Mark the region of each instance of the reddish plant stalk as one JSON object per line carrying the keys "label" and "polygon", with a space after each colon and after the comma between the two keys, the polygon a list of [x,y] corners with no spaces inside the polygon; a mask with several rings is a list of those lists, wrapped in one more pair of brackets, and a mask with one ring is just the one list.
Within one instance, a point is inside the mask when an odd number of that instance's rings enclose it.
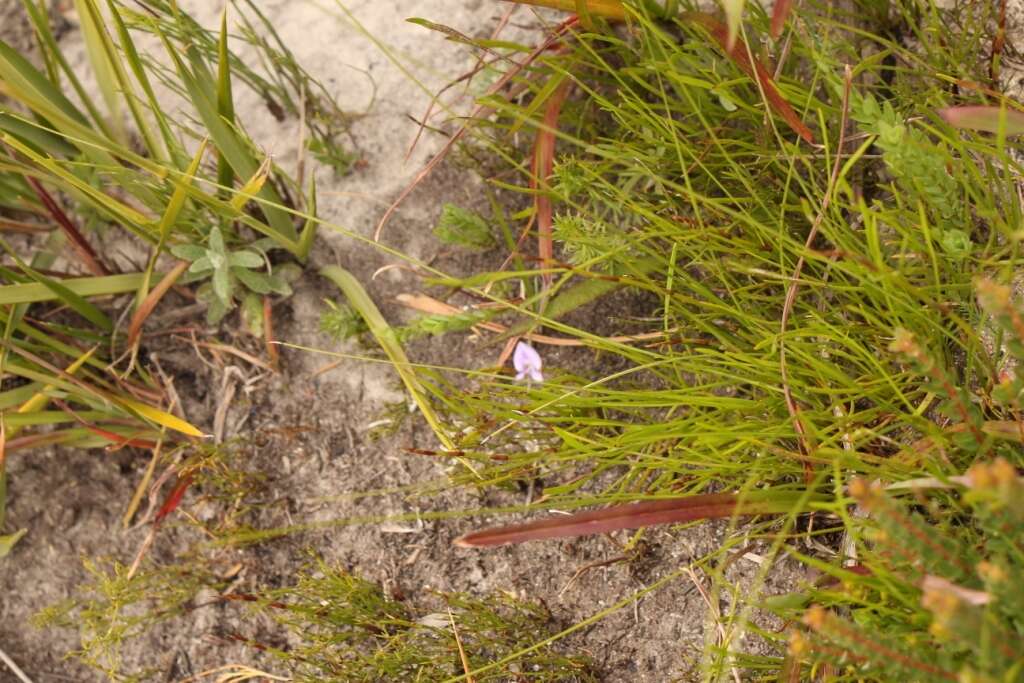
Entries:
{"label": "reddish plant stalk", "polygon": [[[553,258],[553,242],[552,231],[553,219],[551,199],[546,192],[548,180],[552,174],[558,119],[571,82],[567,79],[560,84],[551,96],[546,106],[542,126],[538,131],[535,143],[532,174],[530,181],[530,185],[534,192],[538,231],[538,253],[542,268],[550,268]],[[549,288],[553,280],[551,272],[542,275],[545,290]]]}
{"label": "reddish plant stalk", "polygon": [[111,273],[102,262],[97,254],[66,213],[42,185],[38,180],[26,175],[25,179],[31,186],[48,211],[61,228],[85,266],[95,276],[105,276]]}

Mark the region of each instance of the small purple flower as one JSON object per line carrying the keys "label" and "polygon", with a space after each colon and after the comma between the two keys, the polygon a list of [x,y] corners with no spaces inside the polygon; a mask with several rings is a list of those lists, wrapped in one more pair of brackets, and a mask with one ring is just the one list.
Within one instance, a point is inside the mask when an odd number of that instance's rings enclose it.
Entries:
{"label": "small purple flower", "polygon": [[516,371],[516,380],[522,380],[527,378],[538,383],[543,382],[542,367],[542,359],[535,349],[530,345],[521,341],[518,342],[513,355],[513,364]]}

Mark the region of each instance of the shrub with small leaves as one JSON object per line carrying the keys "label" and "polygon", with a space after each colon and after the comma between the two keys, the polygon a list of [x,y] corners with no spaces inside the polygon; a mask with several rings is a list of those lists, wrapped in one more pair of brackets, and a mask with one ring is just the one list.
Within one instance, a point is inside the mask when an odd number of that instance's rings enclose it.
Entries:
{"label": "shrub with small leaves", "polygon": [[900,188],[922,203],[926,210],[933,215],[939,231],[938,240],[945,253],[952,258],[961,259],[969,255],[973,246],[969,233],[969,214],[959,184],[946,167],[946,155],[917,127],[906,124],[888,101],[881,105],[873,96],[851,93],[851,118],[860,123],[863,131],[877,136],[875,144],[882,152],[887,167],[899,184]]}
{"label": "shrub with small leaves", "polygon": [[[817,601],[801,618],[806,630],[795,631],[790,641],[790,657],[809,663],[830,663],[845,681],[846,674],[860,680],[966,681],[991,683],[1022,680],[1024,669],[1024,602],[1019,589],[1024,580],[1024,480],[1006,459],[973,465],[966,476],[960,495],[937,494],[927,501],[930,515],[915,511],[912,501],[894,498],[878,485],[855,479],[849,492],[867,513],[868,532],[859,574],[846,576],[838,589],[817,592]],[[848,618],[831,611],[828,605],[855,604]]]}
{"label": "shrub with small leaves", "polygon": [[[878,483],[854,478],[847,490],[863,514],[855,518],[860,543],[856,566],[830,569],[833,581],[819,582],[806,597],[816,603],[801,616],[804,628],[792,632],[789,650],[791,669],[800,663],[811,669],[826,664],[839,674],[835,680],[871,680],[959,681],[983,683],[1024,680],[1024,545],[1024,479],[1019,472],[1024,463],[1019,419],[992,419],[1015,416],[1022,372],[1007,373],[986,398],[979,400],[911,333],[899,329],[889,350],[908,360],[923,377],[929,391],[941,400],[937,408],[956,447],[940,454],[947,467],[974,460],[961,477],[954,471],[922,481],[912,497],[900,497]],[[993,318],[1005,340],[996,353],[1005,353],[1018,369],[1024,357],[1024,316],[1013,301],[1010,288],[982,278],[976,284],[980,308]],[[791,611],[782,616],[795,619],[798,613]]]}
{"label": "shrub with small leaves", "polygon": [[114,681],[134,681],[151,680],[158,674],[155,669],[129,671],[125,664],[123,650],[126,642],[141,637],[157,625],[185,615],[197,593],[204,588],[221,589],[225,583],[213,572],[196,563],[171,564],[144,568],[136,572],[116,560],[83,558],[83,564],[91,579],[74,597],[51,606],[39,613],[33,620],[36,627],[58,626],[77,629],[81,639],[80,649],[70,654]]}
{"label": "shrub with small leaves", "polygon": [[615,263],[622,260],[626,253],[627,242],[620,230],[601,220],[588,219],[572,214],[564,214],[556,217],[553,222],[553,235],[562,245],[567,260],[574,265],[604,266],[606,270],[614,270]]}

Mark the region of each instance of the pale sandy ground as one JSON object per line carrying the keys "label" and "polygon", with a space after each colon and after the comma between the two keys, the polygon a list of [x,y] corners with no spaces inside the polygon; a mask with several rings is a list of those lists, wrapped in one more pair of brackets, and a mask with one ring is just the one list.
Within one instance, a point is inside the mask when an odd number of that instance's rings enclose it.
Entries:
{"label": "pale sandy ground", "polygon": [[[368,112],[354,121],[351,133],[366,164],[341,180],[319,168],[321,216],[342,230],[323,229],[313,264],[339,263],[359,275],[391,320],[404,317],[391,297],[418,286],[413,275],[396,269],[371,282],[372,272],[397,260],[350,236],[370,236],[383,210],[444,140],[438,135],[426,135],[408,162],[403,159],[416,128],[409,116],[421,117],[432,93],[473,62],[465,49],[403,19],[414,15],[445,23],[472,36],[487,36],[508,5],[490,0],[372,0],[346,3],[361,29],[335,3],[276,0],[259,4],[301,63],[326,85],[345,109]],[[327,360],[312,353],[286,352],[283,375],[266,378],[243,364],[207,368],[197,363],[190,349],[160,349],[164,362],[174,371],[191,420],[208,428],[226,383],[235,382],[238,395],[227,414],[228,435],[255,436],[260,444],[242,452],[266,475],[280,503],[260,521],[269,526],[366,514],[405,513],[419,507],[470,508],[500,500],[455,492],[432,502],[377,499],[358,503],[334,498],[346,492],[399,486],[442,475],[439,465],[401,453],[404,447],[435,448],[435,438],[416,420],[406,420],[397,435],[372,441],[365,430],[391,402],[404,400],[400,385],[387,367],[350,361],[312,379]],[[472,525],[467,521],[423,525],[413,534],[389,534],[377,527],[343,527],[328,533],[299,535],[252,549],[222,551],[217,561],[243,564],[241,590],[288,582],[310,546],[328,559],[416,599],[428,588],[482,592],[500,589],[543,599],[565,625],[578,622],[717,546],[725,529],[711,524],[683,533],[655,530],[649,535],[650,551],[643,564],[615,564],[590,571],[563,591],[575,571],[586,564],[612,558],[622,552],[609,538],[544,544],[485,553],[453,549],[451,540]],[[24,665],[36,682],[102,680],[60,656],[78,644],[74,631],[39,631],[26,625],[27,615],[70,594],[85,577],[79,555],[107,555],[129,563],[145,531],[120,532],[119,516],[141,474],[143,463],[132,456],[55,451],[17,458],[11,462],[11,525],[30,527],[30,534],[0,569],[0,646]],[[604,681],[660,681],[698,679],[695,663],[705,639],[706,606],[690,582],[678,582],[572,638],[567,646],[591,654]],[[168,681],[230,662],[257,662],[285,674],[252,650],[222,640],[224,633],[267,634],[269,626],[231,605],[199,609],[133,643],[125,652],[126,667],[155,666]],[[385,242],[419,259],[432,259],[441,250],[430,234],[443,202],[480,206],[481,182],[475,175],[447,166],[412,196],[385,233]],[[279,338],[298,344],[338,348],[316,330],[323,298],[337,294],[311,273],[281,309]],[[256,95],[239,88],[237,108],[249,132],[287,169],[295,168],[298,121],[275,122]],[[416,359],[462,366],[484,366],[491,360],[460,339],[416,346]],[[523,8],[502,37],[528,40],[547,20]],[[180,4],[212,27],[219,21],[220,3],[189,0]],[[784,570],[768,579],[768,593],[784,592],[796,584],[800,571]],[[154,553],[155,560],[169,562],[185,533],[170,533]],[[743,560],[728,571],[737,585],[750,580],[759,567]],[[296,437],[266,436],[298,425],[310,428]],[[474,264],[448,261],[443,266],[472,273]],[[376,98],[370,107],[368,75],[377,86]],[[74,58],[77,32],[65,38]],[[731,602],[726,595],[718,607],[728,612]],[[392,58],[368,34],[385,44]],[[499,502],[523,502],[509,495]],[[352,345],[341,350],[364,353]],[[565,354],[565,363],[581,361]]]}

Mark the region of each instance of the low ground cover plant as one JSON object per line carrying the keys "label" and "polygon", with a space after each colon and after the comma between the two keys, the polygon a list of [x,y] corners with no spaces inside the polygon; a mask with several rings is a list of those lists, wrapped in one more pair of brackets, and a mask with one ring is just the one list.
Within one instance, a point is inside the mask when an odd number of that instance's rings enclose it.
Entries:
{"label": "low ground cover plant", "polygon": [[[779,4],[770,18],[758,5],[727,2],[722,16],[680,2],[530,2],[564,11],[535,46],[475,39],[425,20],[420,22],[476,49],[483,68],[471,121],[459,126],[424,175],[456,148],[486,171],[492,189],[521,193],[521,206],[493,201],[490,216],[447,205],[435,234],[453,248],[502,251],[503,265],[485,272],[431,274],[401,300],[423,316],[404,328],[390,324],[371,299],[372,287],[336,265],[321,272],[347,299],[328,308],[323,329],[378,345],[394,367],[451,465],[444,485],[487,492],[524,485],[537,493],[516,512],[592,510],[467,534],[459,543],[479,547],[629,529],[625,549],[637,546],[649,525],[729,518],[731,533],[718,551],[699,560],[721,583],[725,565],[752,540],[801,560],[820,576],[796,594],[768,598],[754,585],[748,606],[731,615],[728,632],[753,631],[774,649],[771,656],[751,656],[724,644],[703,653],[703,675],[710,680],[739,673],[767,680],[1019,680],[1024,670],[1016,586],[1021,578],[1020,511],[1024,337],[1020,273],[1019,103],[1007,94],[1001,71],[1016,58],[1008,40],[1005,2],[940,8],[930,1]],[[146,151],[138,154],[100,103],[72,104],[57,84],[80,90],[33,3],[26,2],[44,45],[44,71],[0,46],[0,83],[17,103],[0,121],[10,159],[0,166],[0,205],[28,225],[49,216],[74,247],[88,278],[55,277],[52,252],[9,253],[4,366],[31,383],[9,390],[8,407],[30,406],[6,425],[8,439],[31,420],[73,424],[67,442],[149,444],[190,429],[145,391],[148,374],[106,378],[106,363],[24,316],[30,302],[59,300],[75,313],[80,335],[109,340],[111,317],[86,297],[135,292],[138,309],[185,273],[210,280],[204,295],[214,320],[255,296],[289,293],[268,250],[306,257],[315,227],[315,191],[273,170],[233,118],[226,28],[212,43],[186,21],[124,14],[166,43],[171,64],[165,71],[194,105],[201,129],[161,117],[146,82],[152,66],[133,54],[125,25],[110,33],[82,0],[96,70],[111,90],[132,87],[129,115]],[[483,680],[495,674],[588,680],[587,662],[538,648],[584,626],[552,627],[534,605],[515,604],[501,614],[474,600],[447,596],[462,625],[424,622],[357,577],[323,564],[288,587],[238,598],[291,630],[302,643],[273,653],[303,675],[367,680],[413,669],[442,680]],[[424,368],[410,361],[407,341],[470,329],[495,358],[490,369]],[[144,272],[110,275],[75,223],[88,220],[118,223],[152,249]],[[126,617],[110,592],[82,605],[100,630]],[[760,629],[750,617],[756,607],[784,618],[783,630]],[[251,544],[295,530],[255,528],[230,539]],[[96,585],[132,588],[122,566]],[[594,306],[619,301],[615,317],[587,315]],[[185,261],[158,275],[163,249]],[[61,209],[53,191],[76,200],[75,219]],[[438,648],[425,664],[411,654],[426,643]],[[387,211],[375,237],[388,242]],[[76,408],[41,411],[50,399]],[[339,615],[322,603],[338,592]],[[811,552],[795,541],[822,537]],[[544,639],[523,635],[543,622]]]}

